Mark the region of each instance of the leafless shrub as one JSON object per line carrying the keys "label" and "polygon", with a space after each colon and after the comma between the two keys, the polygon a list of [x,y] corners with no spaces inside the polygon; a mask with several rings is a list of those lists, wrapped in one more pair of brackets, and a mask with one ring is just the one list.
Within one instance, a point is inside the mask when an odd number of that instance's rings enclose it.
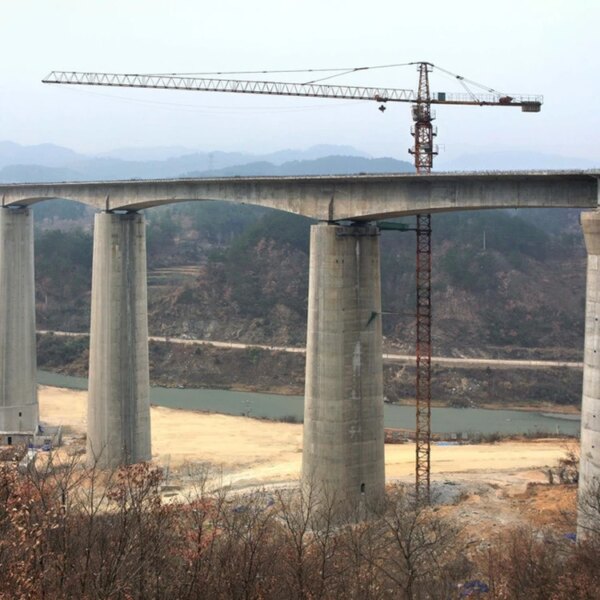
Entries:
{"label": "leafless shrub", "polygon": [[568,448],[566,451],[565,456],[558,460],[557,469],[557,475],[560,482],[564,484],[578,483],[579,477],[579,464],[580,460],[578,451],[572,448]]}
{"label": "leafless shrub", "polygon": [[[598,537],[590,537],[576,545],[568,539],[524,530],[509,532],[494,540],[488,553],[473,564],[463,556],[458,527],[437,509],[417,502],[407,487],[392,488],[385,505],[379,513],[348,514],[342,522],[335,500],[308,488],[246,493],[211,491],[202,476],[195,493],[182,503],[164,504],[161,495],[162,471],[146,463],[108,471],[82,465],[77,456],[61,463],[52,457],[35,471],[20,474],[15,465],[0,466],[0,600],[25,599],[189,600],[201,598],[336,600],[341,598],[423,600],[457,598],[463,589],[460,584],[476,577],[490,584],[488,598],[519,600],[552,600],[593,598],[600,582]],[[600,492],[590,501],[592,510],[600,509]]]}
{"label": "leafless shrub", "polygon": [[17,462],[21,460],[25,455],[27,449],[25,445],[15,445],[11,446],[0,448],[0,463],[9,462]]}
{"label": "leafless shrub", "polygon": [[423,598],[446,598],[456,590],[457,582],[468,573],[468,564],[463,558],[456,543],[460,531],[450,520],[439,518],[435,510],[418,500],[404,487],[399,486],[390,492],[385,512],[377,519],[369,522],[352,534],[354,547],[368,568],[363,571],[363,581],[368,583],[371,597],[380,597],[372,594],[375,590],[387,597],[401,598],[409,600]]}
{"label": "leafless shrub", "polygon": [[578,501],[578,516],[577,520],[579,541],[586,540],[588,544],[595,544],[600,547],[600,478],[594,478],[588,482],[584,490],[580,487]]}
{"label": "leafless shrub", "polygon": [[548,600],[552,598],[557,586],[559,576],[563,569],[565,561],[564,547],[568,542],[560,543],[547,534],[541,536],[531,529],[520,528],[511,530],[497,538],[488,552],[486,574],[490,586],[492,598],[500,600]]}

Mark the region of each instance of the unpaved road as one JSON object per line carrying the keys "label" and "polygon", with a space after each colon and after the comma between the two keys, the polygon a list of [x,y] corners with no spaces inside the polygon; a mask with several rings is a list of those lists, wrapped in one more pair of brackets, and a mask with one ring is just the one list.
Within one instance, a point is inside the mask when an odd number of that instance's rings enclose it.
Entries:
{"label": "unpaved road", "polygon": [[[579,370],[583,369],[583,362],[577,362],[541,360],[513,360],[478,358],[432,357],[432,364],[439,366],[450,366],[480,368],[492,367],[497,368],[524,369],[557,368],[566,368]],[[160,336],[149,336],[150,341],[189,345],[206,345],[218,348],[237,349],[257,348],[263,350],[292,353],[305,354],[305,348],[295,347],[276,346],[261,344],[249,344],[238,342],[232,342],[198,339],[179,338]],[[410,364],[415,364],[415,357],[410,355],[383,353],[383,361]],[[86,337],[90,334],[59,331],[38,330],[38,334],[51,334],[66,337]]]}

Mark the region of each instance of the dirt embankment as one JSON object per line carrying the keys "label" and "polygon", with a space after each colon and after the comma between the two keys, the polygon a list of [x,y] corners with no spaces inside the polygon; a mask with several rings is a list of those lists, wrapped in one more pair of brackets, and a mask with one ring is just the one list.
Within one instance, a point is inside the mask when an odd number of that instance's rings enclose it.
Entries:
{"label": "dirt embankment", "polygon": [[[252,347],[244,349],[218,348],[206,345],[190,345],[155,341],[150,343],[150,377],[153,385],[172,387],[181,385],[187,387],[229,389],[298,395],[304,394],[305,357],[301,354],[274,351]],[[481,406],[490,407],[525,407],[568,412],[578,405],[581,395],[581,373],[577,370],[564,368],[540,369],[445,368],[433,366],[432,396],[436,405],[463,407]],[[78,376],[87,376],[88,360],[88,338],[72,338],[46,334],[38,336],[38,366],[42,369]],[[388,401],[410,403],[414,395],[414,366],[387,364],[384,368],[384,392]]]}

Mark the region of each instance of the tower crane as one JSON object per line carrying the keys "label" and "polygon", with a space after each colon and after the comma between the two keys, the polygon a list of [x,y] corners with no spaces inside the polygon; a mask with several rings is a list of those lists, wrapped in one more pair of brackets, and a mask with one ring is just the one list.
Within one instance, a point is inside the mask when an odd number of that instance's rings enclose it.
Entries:
{"label": "tower crane", "polygon": [[[433,140],[437,133],[432,123],[436,116],[431,105],[520,107],[523,112],[540,112],[544,97],[537,95],[509,95],[487,87],[428,62],[412,62],[401,65],[384,65],[380,67],[360,67],[348,69],[310,69],[302,72],[326,71],[339,73],[304,83],[280,82],[222,78],[222,76],[235,73],[207,73],[202,77],[184,74],[130,74],[52,71],[42,83],[94,86],[183,90],[263,95],[311,97],[370,101],[379,103],[379,110],[384,113],[387,102],[411,102],[414,125],[410,131],[415,141],[409,151],[413,156],[417,173],[430,173],[438,149]],[[428,501],[430,494],[431,385],[431,214],[416,214],[416,348],[416,495]],[[418,91],[405,89],[322,84],[323,80],[368,69],[400,66],[416,65],[419,73]],[[430,92],[429,74],[434,68],[456,80],[466,90],[460,93]]]}

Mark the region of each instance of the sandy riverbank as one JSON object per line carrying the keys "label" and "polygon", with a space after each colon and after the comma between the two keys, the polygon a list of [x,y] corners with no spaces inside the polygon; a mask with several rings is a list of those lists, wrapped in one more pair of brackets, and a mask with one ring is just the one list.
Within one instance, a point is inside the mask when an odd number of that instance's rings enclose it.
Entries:
{"label": "sandy riverbank", "polygon": [[[493,403],[487,402],[483,402],[479,404],[470,406],[468,408],[484,409],[489,410],[506,410],[528,412],[573,415],[580,417],[581,413],[580,406],[570,405],[563,405],[547,402],[540,402],[525,404],[516,401],[514,402]],[[450,404],[440,401],[432,400],[431,406],[435,408],[453,408]],[[397,403],[401,406],[415,406],[415,400],[410,398],[403,398]]]}
{"label": "sandy riverbank", "polygon": [[[188,463],[207,463],[223,471],[223,481],[239,484],[248,483],[272,483],[299,479],[301,465],[302,425],[262,421],[248,418],[157,407],[151,407],[153,461],[177,469]],[[494,444],[455,446],[432,446],[432,475],[441,477],[449,473],[504,473],[510,474],[552,466],[565,454],[567,443],[571,446],[575,443],[562,440],[539,440],[535,441],[510,441]],[[39,386],[40,419],[49,424],[61,424],[75,434],[84,434],[86,426],[87,392]],[[386,445],[386,474],[389,479],[410,479],[414,471],[415,449],[413,444]]]}

